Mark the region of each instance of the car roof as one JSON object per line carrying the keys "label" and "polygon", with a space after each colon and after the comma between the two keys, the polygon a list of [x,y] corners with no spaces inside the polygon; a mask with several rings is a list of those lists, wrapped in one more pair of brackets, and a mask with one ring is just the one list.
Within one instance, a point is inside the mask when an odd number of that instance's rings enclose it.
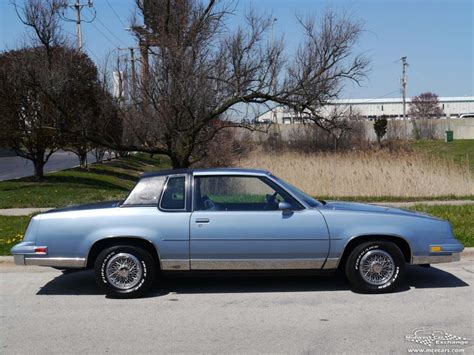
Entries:
{"label": "car roof", "polygon": [[143,173],[140,178],[144,178],[160,176],[175,175],[183,174],[204,175],[254,175],[261,176],[268,175],[271,173],[269,171],[256,169],[232,168],[197,168],[195,169],[189,168],[185,169],[170,169]]}

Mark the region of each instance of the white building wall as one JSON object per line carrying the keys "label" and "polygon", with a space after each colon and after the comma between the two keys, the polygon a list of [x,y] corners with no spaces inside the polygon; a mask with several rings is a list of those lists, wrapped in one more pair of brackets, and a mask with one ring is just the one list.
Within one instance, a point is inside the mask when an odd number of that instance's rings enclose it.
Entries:
{"label": "white building wall", "polygon": [[[333,105],[322,109],[322,114],[328,114],[334,106],[340,110],[344,110],[353,114],[368,118],[376,118],[384,115],[393,118],[399,118],[403,117],[403,103],[401,98],[387,98],[385,99],[350,99],[334,100]],[[439,97],[440,106],[443,110],[447,118],[452,117],[457,117],[462,114],[470,113],[474,113],[474,96],[469,97]],[[282,124],[299,123],[301,120],[292,111],[280,106],[261,114],[257,119],[257,122],[272,122]],[[410,99],[407,99],[406,109],[408,115],[410,104]]]}

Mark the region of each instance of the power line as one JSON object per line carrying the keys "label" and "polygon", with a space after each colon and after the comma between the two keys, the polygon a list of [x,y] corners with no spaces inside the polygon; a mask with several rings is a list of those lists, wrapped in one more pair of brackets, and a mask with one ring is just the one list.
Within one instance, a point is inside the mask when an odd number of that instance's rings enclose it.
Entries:
{"label": "power line", "polygon": [[116,47],[118,47],[114,41],[113,41],[106,35],[93,23],[91,23],[93,27],[94,27],[96,31],[100,33],[107,41],[111,43]]}
{"label": "power line", "polygon": [[118,14],[112,6],[109,1],[110,0],[106,0],[106,2],[109,7],[112,11],[119,21],[124,27],[125,28],[128,26],[123,22]]}
{"label": "power line", "polygon": [[97,19],[98,23],[112,36],[120,43],[127,45],[124,41],[112,32],[98,17]]}

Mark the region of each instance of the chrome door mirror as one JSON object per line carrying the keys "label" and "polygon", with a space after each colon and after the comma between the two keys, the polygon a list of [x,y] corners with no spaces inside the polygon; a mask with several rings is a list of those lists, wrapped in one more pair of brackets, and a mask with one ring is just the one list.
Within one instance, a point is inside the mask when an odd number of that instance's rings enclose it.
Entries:
{"label": "chrome door mirror", "polygon": [[290,211],[292,209],[292,205],[290,203],[283,201],[278,203],[278,209],[284,211]]}

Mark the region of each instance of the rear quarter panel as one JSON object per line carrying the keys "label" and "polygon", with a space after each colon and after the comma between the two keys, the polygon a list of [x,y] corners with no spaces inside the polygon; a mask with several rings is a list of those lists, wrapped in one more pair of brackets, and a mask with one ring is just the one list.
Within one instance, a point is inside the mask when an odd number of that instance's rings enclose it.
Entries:
{"label": "rear quarter panel", "polygon": [[91,247],[96,241],[106,238],[121,236],[141,238],[152,242],[157,249],[160,258],[187,259],[189,256],[189,221],[190,213],[185,212],[179,213],[167,213],[159,211],[156,207],[118,207],[116,208],[48,213],[42,215],[36,238],[36,245],[43,245],[48,247],[48,257],[59,257],[86,258]]}

